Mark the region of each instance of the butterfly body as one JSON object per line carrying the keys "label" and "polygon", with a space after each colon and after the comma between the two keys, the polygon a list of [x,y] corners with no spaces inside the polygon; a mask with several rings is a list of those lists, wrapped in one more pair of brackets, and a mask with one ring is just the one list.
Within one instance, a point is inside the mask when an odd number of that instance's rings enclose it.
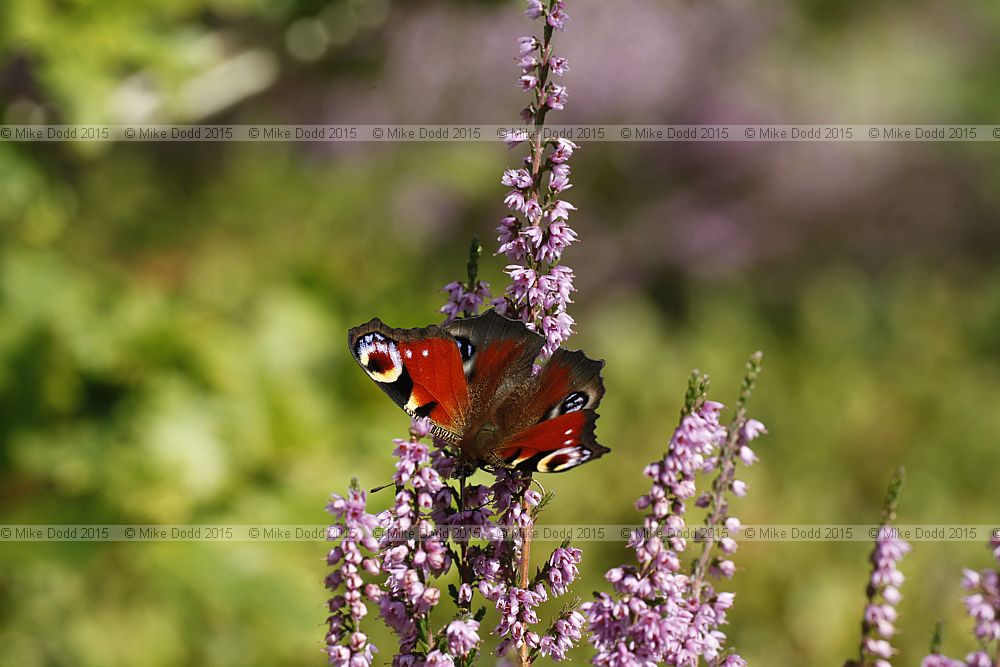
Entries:
{"label": "butterfly body", "polygon": [[391,399],[412,416],[430,418],[432,433],[456,447],[465,461],[476,466],[516,468],[525,472],[561,472],[593,459],[609,451],[597,443],[594,434],[595,410],[604,392],[600,372],[604,362],[590,360],[581,352],[559,348],[536,374],[532,368],[545,340],[522,323],[489,311],[481,315],[437,326],[415,329],[393,329],[376,319],[348,331],[348,344],[357,362]]}

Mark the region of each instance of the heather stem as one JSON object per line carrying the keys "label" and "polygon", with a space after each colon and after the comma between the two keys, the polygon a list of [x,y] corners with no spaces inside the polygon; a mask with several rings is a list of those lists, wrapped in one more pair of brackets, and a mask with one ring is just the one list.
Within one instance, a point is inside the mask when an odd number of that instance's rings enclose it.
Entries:
{"label": "heather stem", "polygon": [[[693,591],[700,599],[700,594],[712,555],[712,547],[716,542],[716,536],[722,527],[729,507],[724,496],[731,488],[735,475],[737,454],[743,430],[747,420],[747,407],[761,369],[762,354],[759,350],[751,356],[747,364],[736,411],[728,430],[728,434],[719,454],[719,474],[713,482],[709,514],[705,521],[706,533],[701,552],[693,570]],[[688,401],[693,394],[697,397],[697,391],[693,391],[696,371],[689,385]],[[707,378],[704,382],[707,389]]]}
{"label": "heather stem", "polygon": [[[528,524],[522,534],[522,546],[519,566],[520,572],[520,588],[527,589],[530,583],[530,556],[532,536],[533,519],[529,519]],[[532,664],[529,653],[530,649],[526,640],[520,648],[520,657],[522,667],[528,667]],[[526,499],[522,498],[521,503],[522,509],[530,518],[531,508]]]}

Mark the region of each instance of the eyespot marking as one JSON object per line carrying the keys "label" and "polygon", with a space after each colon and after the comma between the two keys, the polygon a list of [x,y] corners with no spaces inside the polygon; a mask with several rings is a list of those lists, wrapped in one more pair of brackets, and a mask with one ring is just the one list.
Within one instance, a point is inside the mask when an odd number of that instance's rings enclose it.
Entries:
{"label": "eyespot marking", "polygon": [[589,396],[584,392],[578,391],[569,394],[562,402],[558,409],[558,414],[565,414],[583,409],[589,401]]}
{"label": "eyespot marking", "polygon": [[456,336],[455,338],[463,363],[467,362],[472,359],[472,358],[475,353],[475,348],[471,341],[467,338],[462,336]]}
{"label": "eyespot marking", "polygon": [[542,472],[559,472],[574,467],[583,463],[590,459],[591,453],[589,450],[574,446],[562,448],[546,456],[539,461],[537,465],[537,469]]}
{"label": "eyespot marking", "polygon": [[455,340],[462,360],[463,370],[467,377],[471,377],[475,364],[474,358],[477,351],[471,340],[463,336],[455,336]]}
{"label": "eyespot marking", "polygon": [[392,383],[399,379],[403,371],[403,364],[396,343],[376,331],[363,336],[356,342],[354,352],[359,362],[373,380],[380,383]]}

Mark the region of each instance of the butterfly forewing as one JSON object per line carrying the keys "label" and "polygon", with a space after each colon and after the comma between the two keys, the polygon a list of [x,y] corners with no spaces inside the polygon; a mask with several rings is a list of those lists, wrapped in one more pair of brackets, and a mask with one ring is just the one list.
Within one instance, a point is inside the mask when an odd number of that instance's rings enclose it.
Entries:
{"label": "butterfly forewing", "polygon": [[394,402],[412,416],[427,417],[431,420],[436,435],[457,444],[465,428],[470,410],[470,399],[459,347],[451,335],[435,326],[419,329],[394,329],[386,326],[377,318],[368,323],[350,330],[348,336],[349,346],[357,362]]}

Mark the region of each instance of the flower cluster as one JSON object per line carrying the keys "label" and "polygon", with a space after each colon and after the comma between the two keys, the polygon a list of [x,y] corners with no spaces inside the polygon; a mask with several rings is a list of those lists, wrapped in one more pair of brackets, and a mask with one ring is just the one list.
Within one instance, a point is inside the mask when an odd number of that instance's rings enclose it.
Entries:
{"label": "flower cluster", "polygon": [[446,322],[450,322],[462,316],[468,317],[476,315],[483,304],[491,301],[491,296],[489,284],[478,279],[478,264],[482,249],[478,239],[474,237],[470,246],[467,268],[468,277],[466,282],[453,281],[445,286],[442,291],[446,292],[448,296],[447,301],[440,311],[446,315]]}
{"label": "flower cluster", "polygon": [[537,492],[529,488],[530,480],[502,470],[497,473],[497,480],[490,490],[496,530],[496,535],[486,546],[470,548],[470,561],[476,576],[478,589],[484,598],[494,603],[501,617],[494,631],[501,640],[496,653],[503,655],[518,649],[532,661],[536,654],[564,660],[566,651],[579,641],[583,618],[570,606],[556,619],[544,634],[533,628],[540,622],[536,610],[542,602],[566,593],[577,577],[582,552],[565,543],[553,551],[545,565],[527,582],[519,581],[519,566],[524,555],[523,531],[532,525],[532,512],[536,511],[542,498]]}
{"label": "flower cluster", "polygon": [[[331,599],[327,649],[331,664],[359,667],[370,665],[376,650],[359,629],[360,620],[367,615],[366,600],[377,604],[384,623],[396,633],[400,644],[392,663],[399,667],[474,665],[481,644],[480,623],[487,610],[481,606],[473,615],[474,599],[477,594],[499,611],[500,617],[494,632],[501,640],[497,653],[518,649],[559,660],[579,641],[584,618],[570,606],[565,609],[544,633],[538,630],[537,608],[542,602],[565,594],[577,577],[582,552],[565,544],[555,550],[527,586],[521,585],[519,568],[523,544],[523,530],[531,526],[532,514],[541,503],[541,495],[530,488],[530,480],[501,469],[493,485],[450,486],[449,481],[459,470],[459,461],[439,442],[427,444],[430,427],[428,419],[413,419],[408,439],[395,439],[394,501],[392,508],[376,516],[366,513],[366,494],[354,485],[346,498],[335,495],[327,509],[338,519],[328,534],[341,542],[329,553],[328,563],[336,568],[325,580],[330,589],[344,592]],[[449,589],[458,611],[455,617],[433,633],[429,618],[443,596],[435,581],[457,568],[461,584]],[[380,584],[364,583],[361,574],[384,576]]]}
{"label": "flower cluster", "polygon": [[877,667],[889,667],[894,650],[889,640],[895,634],[896,608],[901,599],[900,588],[905,578],[898,568],[898,564],[910,549],[910,545],[899,537],[892,527],[884,525],[880,529],[871,556],[872,569],[868,587],[868,600],[864,612],[861,650],[862,664],[873,664]]}
{"label": "flower cluster", "polygon": [[445,286],[442,290],[448,294],[446,303],[440,310],[446,317],[446,321],[452,321],[463,315],[468,316],[477,314],[482,304],[491,301],[491,295],[488,282],[476,281],[470,284],[454,281]]}
{"label": "flower cluster", "polygon": [[[662,460],[648,465],[644,473],[653,480],[650,491],[638,499],[636,508],[647,511],[642,529],[634,532],[628,544],[635,552],[637,564],[614,568],[605,573],[616,594],[599,593],[582,607],[592,633],[591,642],[598,651],[592,662],[597,665],[640,665],[663,663],[684,667],[694,667],[704,660],[709,664],[739,667],[746,662],[724,649],[725,636],[719,629],[734,601],[733,593],[717,592],[702,579],[713,541],[704,542],[703,557],[696,561],[692,575],[682,572],[681,559],[688,546],[684,535],[686,502],[697,494],[696,475],[717,468],[728,471],[737,450],[747,462],[755,459],[746,444],[765,430],[759,422],[737,418],[735,428],[728,429],[718,422],[722,404],[701,400],[681,421]],[[745,493],[746,484],[720,473],[715,485],[717,509],[724,507],[724,492]],[[736,550],[734,540],[719,541],[726,558],[716,560],[708,573],[730,577],[736,569],[727,556]],[[737,518],[722,518],[732,532],[740,526]],[[712,516],[725,517],[722,508]]]}
{"label": "flower cluster", "polygon": [[337,545],[328,552],[327,564],[335,569],[325,579],[326,587],[336,593],[329,601],[328,631],[326,637],[326,650],[330,664],[340,667],[366,667],[372,664],[376,649],[359,629],[360,622],[368,613],[365,599],[368,595],[361,575],[362,571],[372,574],[379,572],[378,562],[373,556],[379,547],[372,533],[380,520],[366,511],[366,495],[354,481],[346,497],[334,494],[326,509],[336,519],[327,532],[327,537]]}
{"label": "flower cluster", "polygon": [[389,575],[384,587],[376,593],[382,618],[399,637],[399,651],[393,664],[407,665],[416,663],[425,657],[429,660],[433,651],[427,637],[427,628],[430,611],[440,602],[441,590],[431,585],[431,579],[445,574],[451,567],[452,558],[446,543],[436,532],[430,515],[445,485],[438,470],[433,466],[430,447],[422,441],[428,435],[430,426],[427,419],[415,419],[411,426],[411,438],[394,440],[397,460],[393,479],[396,488],[395,505],[389,512],[380,546],[382,571]]}
{"label": "flower cluster", "polygon": [[889,484],[883,505],[880,525],[870,557],[871,572],[866,588],[866,603],[863,614],[858,660],[849,660],[844,667],[890,667],[890,660],[895,652],[890,641],[896,631],[897,607],[902,598],[900,591],[904,578],[897,565],[910,550],[910,545],[899,537],[897,530],[892,527],[904,480],[904,469],[900,467],[894,471]]}
{"label": "flower cluster", "polygon": [[[961,586],[969,593],[963,599],[969,616],[974,620],[974,634],[981,648],[967,655],[964,662],[933,653],[924,658],[921,667],[998,667],[998,661],[994,658],[1000,651],[1000,569],[976,571],[965,569]],[[1000,536],[994,535],[989,544],[995,559],[1000,563]]]}
{"label": "flower cluster", "polygon": [[562,198],[562,193],[571,188],[569,160],[578,146],[566,138],[541,139],[541,131],[547,111],[564,109],[568,95],[565,87],[550,80],[550,75],[561,76],[569,69],[567,59],[554,54],[551,42],[553,30],[563,30],[568,17],[562,0],[552,0],[546,4],[538,0],[529,0],[528,16],[532,19],[541,18],[546,22],[542,37],[526,36],[519,39],[519,87],[532,94],[533,100],[521,113],[523,122],[534,127],[534,132],[520,131],[509,134],[504,141],[511,148],[525,142],[529,144],[529,155],[525,157],[522,168],[505,170],[501,183],[509,188],[503,201],[511,213],[502,219],[497,229],[499,249],[511,262],[505,270],[512,280],[503,297],[493,300],[498,312],[520,319],[545,336],[547,341],[541,356],[549,357],[572,332],[574,321],[567,311],[574,280],[573,271],[560,263],[563,251],[578,239],[567,221],[575,206]]}

